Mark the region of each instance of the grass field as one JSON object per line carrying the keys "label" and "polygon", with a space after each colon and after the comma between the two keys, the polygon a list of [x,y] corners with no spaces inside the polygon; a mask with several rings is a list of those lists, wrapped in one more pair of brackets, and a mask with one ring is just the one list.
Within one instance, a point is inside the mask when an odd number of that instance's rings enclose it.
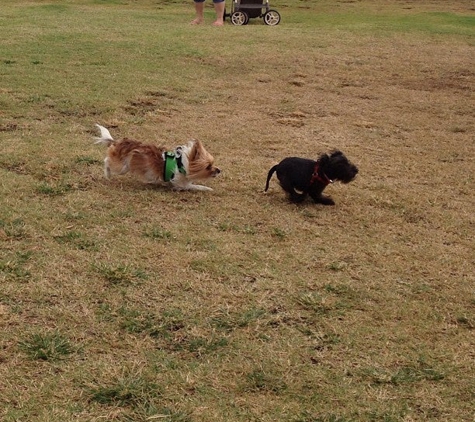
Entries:
{"label": "grass field", "polygon": [[[475,167],[475,8],[472,1],[288,0],[270,2],[283,18],[279,25],[271,28],[255,18],[246,26],[211,27],[214,16],[211,0],[207,2],[205,26],[188,25],[194,16],[192,1],[73,0],[68,1],[2,0],[0,19],[0,420],[7,422],[121,421],[226,422],[474,421],[475,379],[474,211]],[[193,137],[203,141],[224,173],[208,183],[215,191],[202,193],[178,192],[146,186],[129,176],[103,179],[104,148],[93,144],[96,122],[108,127],[115,138],[128,137],[173,147]],[[311,157],[338,147],[361,169],[354,183],[327,187],[337,205],[289,204],[274,178],[267,194],[262,193],[268,169],[287,155]]]}

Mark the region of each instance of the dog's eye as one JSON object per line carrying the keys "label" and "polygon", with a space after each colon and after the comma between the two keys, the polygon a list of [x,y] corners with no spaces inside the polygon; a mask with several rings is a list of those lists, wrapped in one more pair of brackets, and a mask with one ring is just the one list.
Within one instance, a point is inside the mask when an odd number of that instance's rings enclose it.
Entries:
{"label": "dog's eye", "polygon": [[206,168],[206,170],[210,171],[212,168],[211,164],[210,166],[209,164]]}

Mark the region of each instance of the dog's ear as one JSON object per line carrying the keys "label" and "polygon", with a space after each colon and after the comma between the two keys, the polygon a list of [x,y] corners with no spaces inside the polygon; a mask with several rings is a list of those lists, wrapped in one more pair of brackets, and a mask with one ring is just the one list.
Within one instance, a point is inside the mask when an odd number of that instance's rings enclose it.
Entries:
{"label": "dog's ear", "polygon": [[335,150],[331,153],[331,157],[334,158],[340,156],[344,155],[343,154],[343,152],[339,150]]}
{"label": "dog's ear", "polygon": [[193,140],[193,145],[189,159],[192,160],[197,159],[198,156],[202,153],[203,149],[203,147],[201,141],[197,140]]}
{"label": "dog's ear", "polygon": [[324,153],[320,155],[318,161],[320,164],[320,165],[324,166],[325,164],[329,163],[330,159],[330,157],[328,156],[329,155]]}

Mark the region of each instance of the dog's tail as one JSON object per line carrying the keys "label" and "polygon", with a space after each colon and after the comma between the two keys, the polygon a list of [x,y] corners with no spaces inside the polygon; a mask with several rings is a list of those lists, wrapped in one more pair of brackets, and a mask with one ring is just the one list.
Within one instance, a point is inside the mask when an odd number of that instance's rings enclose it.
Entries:
{"label": "dog's tail", "polygon": [[274,173],[277,169],[278,165],[275,165],[269,170],[266,182],[266,184],[264,192],[268,192],[267,191],[269,187],[269,184],[270,180]]}
{"label": "dog's tail", "polygon": [[100,129],[101,135],[101,136],[96,138],[96,140],[95,144],[104,144],[108,146],[115,142],[110,133],[108,129],[98,124],[95,125]]}

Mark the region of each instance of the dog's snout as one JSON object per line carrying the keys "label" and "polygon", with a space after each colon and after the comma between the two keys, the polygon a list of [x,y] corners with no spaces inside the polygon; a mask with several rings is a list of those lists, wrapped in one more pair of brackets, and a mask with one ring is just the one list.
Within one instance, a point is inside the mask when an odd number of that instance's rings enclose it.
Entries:
{"label": "dog's snout", "polygon": [[215,173],[217,175],[221,173],[221,170],[219,168],[215,168],[214,174]]}

